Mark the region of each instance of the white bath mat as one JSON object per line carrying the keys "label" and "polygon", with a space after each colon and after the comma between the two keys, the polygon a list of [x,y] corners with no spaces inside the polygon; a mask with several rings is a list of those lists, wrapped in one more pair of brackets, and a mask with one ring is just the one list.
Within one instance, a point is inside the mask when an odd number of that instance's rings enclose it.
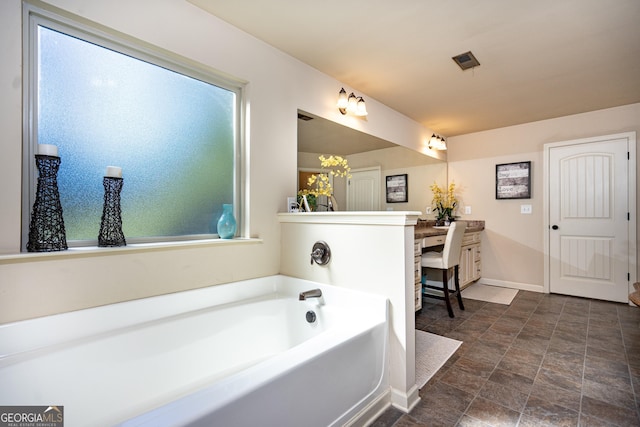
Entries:
{"label": "white bath mat", "polygon": [[422,331],[416,329],[416,358],[415,365],[416,385],[421,389],[427,382],[444,364],[455,352],[463,342]]}
{"label": "white bath mat", "polygon": [[465,298],[500,304],[509,305],[519,290],[487,285],[480,283],[474,283],[462,291],[461,295]]}

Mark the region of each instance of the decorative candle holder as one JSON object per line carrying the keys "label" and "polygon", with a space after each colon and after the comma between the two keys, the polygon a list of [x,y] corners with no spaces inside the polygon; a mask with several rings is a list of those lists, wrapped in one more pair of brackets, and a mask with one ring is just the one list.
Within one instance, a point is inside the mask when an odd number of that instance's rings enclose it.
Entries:
{"label": "decorative candle holder", "polygon": [[126,241],[122,229],[121,209],[120,200],[120,195],[123,184],[123,178],[105,176],[103,179],[103,185],[105,190],[103,211],[98,239],[98,246],[103,247],[109,247],[126,246]]}
{"label": "decorative candle holder", "polygon": [[57,174],[61,161],[60,157],[36,154],[35,159],[39,174],[38,178],[36,196],[32,212],[29,230],[29,239],[26,247],[29,252],[44,252],[59,251],[68,249],[62,209],[57,181]]}

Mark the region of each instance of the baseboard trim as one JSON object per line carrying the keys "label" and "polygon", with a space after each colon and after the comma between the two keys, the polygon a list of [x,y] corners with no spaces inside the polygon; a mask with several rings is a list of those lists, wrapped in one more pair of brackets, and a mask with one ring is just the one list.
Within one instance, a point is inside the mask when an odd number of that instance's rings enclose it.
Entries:
{"label": "baseboard trim", "polygon": [[483,277],[484,278],[479,279],[478,283],[494,286],[535,292],[544,293],[544,289],[543,285],[539,285],[524,283],[515,282],[492,279]]}
{"label": "baseboard trim", "polygon": [[391,388],[391,404],[396,408],[408,414],[420,401],[419,392],[419,388],[414,384],[410,390],[406,393],[400,391],[396,389]]}

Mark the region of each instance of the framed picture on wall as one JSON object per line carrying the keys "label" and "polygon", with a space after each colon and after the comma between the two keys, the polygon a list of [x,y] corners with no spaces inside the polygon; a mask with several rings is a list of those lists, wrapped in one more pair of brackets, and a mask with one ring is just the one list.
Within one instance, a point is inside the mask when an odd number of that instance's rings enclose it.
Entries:
{"label": "framed picture on wall", "polygon": [[526,199],[531,198],[531,161],[521,162],[496,165],[496,199]]}
{"label": "framed picture on wall", "polygon": [[408,180],[407,182],[408,174],[402,174],[396,175],[386,176],[386,203],[395,203],[408,202]]}

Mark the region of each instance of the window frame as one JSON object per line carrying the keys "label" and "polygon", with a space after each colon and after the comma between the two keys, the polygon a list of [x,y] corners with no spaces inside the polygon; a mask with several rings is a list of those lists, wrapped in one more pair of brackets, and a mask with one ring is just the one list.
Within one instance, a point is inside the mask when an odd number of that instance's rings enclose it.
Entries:
{"label": "window frame", "polygon": [[[88,20],[57,9],[51,10],[25,2],[23,8],[23,119],[21,244],[22,252],[26,251],[32,205],[35,199],[38,174],[34,160],[38,141],[37,131],[38,127],[38,27],[43,26],[62,33],[116,52],[233,92],[236,96],[234,116],[234,136],[233,197],[234,215],[237,221],[237,237],[244,237],[246,228],[244,208],[247,180],[244,175],[245,167],[245,153],[246,102],[245,98],[246,82],[231,77],[207,66]],[[218,234],[200,234],[196,235],[168,236],[128,239],[127,243],[155,243],[198,240],[219,239]],[[96,240],[69,241],[69,247],[89,247],[97,245],[98,230],[96,228]]]}

